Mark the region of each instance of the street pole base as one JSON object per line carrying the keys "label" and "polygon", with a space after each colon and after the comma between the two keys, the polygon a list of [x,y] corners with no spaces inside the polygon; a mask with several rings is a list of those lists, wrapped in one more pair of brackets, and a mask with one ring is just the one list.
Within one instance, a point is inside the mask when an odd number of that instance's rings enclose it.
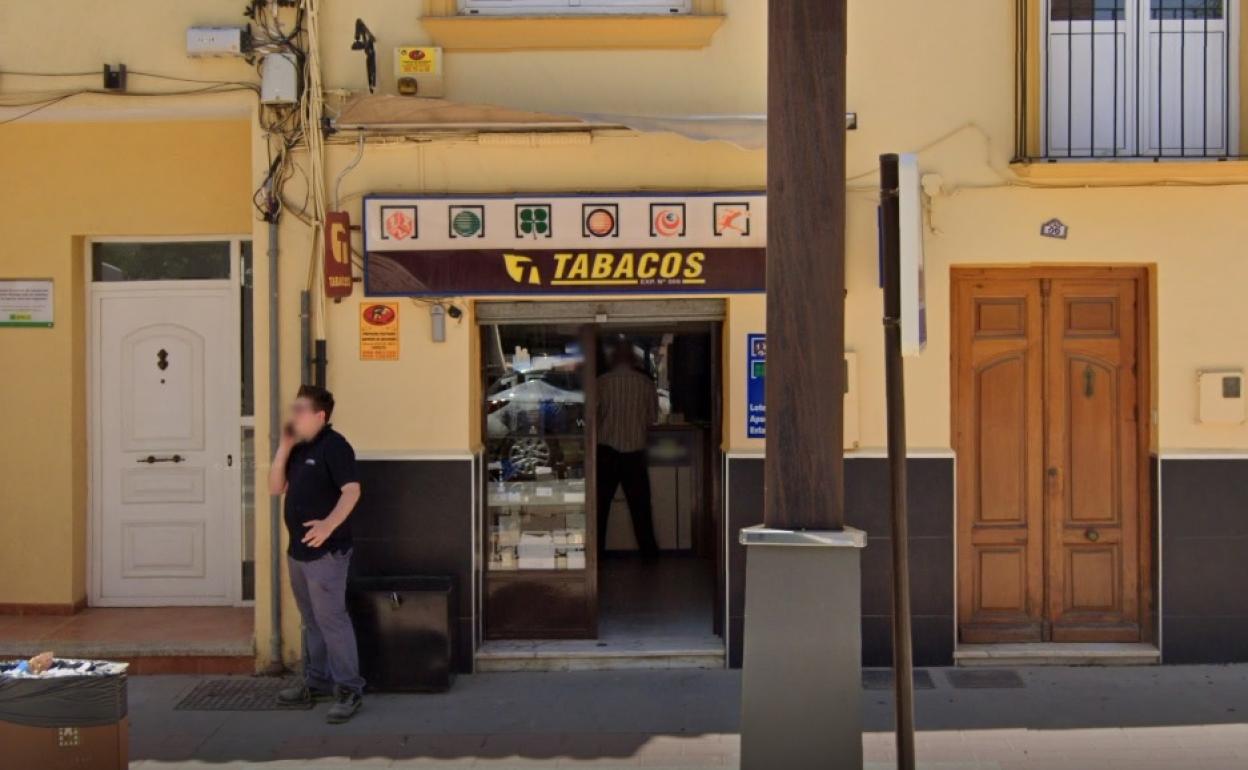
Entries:
{"label": "street pole base", "polygon": [[755,527],[741,531],[741,541],[747,548],[741,744],[741,770],[862,770],[860,554],[866,543],[865,533],[851,529],[835,532],[796,532]]}

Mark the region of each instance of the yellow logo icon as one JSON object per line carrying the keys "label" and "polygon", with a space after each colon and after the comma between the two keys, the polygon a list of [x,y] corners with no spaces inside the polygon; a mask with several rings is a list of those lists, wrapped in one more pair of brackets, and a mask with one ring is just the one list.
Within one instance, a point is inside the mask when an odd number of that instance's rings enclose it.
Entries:
{"label": "yellow logo icon", "polygon": [[541,286],[541,278],[537,266],[533,264],[533,260],[527,256],[512,254],[504,254],[505,268],[508,275],[514,282],[522,284],[526,283],[537,286]]}
{"label": "yellow logo icon", "polygon": [[331,254],[335,262],[345,265],[349,263],[350,257],[350,237],[348,228],[344,223],[336,221],[330,225],[328,236]]}

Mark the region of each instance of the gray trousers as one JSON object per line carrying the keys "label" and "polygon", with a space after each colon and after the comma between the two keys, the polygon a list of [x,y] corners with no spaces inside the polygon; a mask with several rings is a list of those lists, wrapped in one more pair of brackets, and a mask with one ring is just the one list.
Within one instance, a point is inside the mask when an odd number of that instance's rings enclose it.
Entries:
{"label": "gray trousers", "polygon": [[293,594],[302,618],[304,641],[304,677],[308,686],[315,690],[332,691],[335,686],[362,694],[365,683],[359,672],[358,651],[354,629],[346,607],[346,587],[351,553],[328,553],[314,561],[301,561],[287,557]]}

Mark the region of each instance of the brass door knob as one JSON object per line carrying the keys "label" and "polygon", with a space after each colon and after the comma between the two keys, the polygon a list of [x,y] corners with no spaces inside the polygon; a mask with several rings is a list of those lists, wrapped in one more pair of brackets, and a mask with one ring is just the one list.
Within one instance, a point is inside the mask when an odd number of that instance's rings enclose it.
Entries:
{"label": "brass door knob", "polygon": [[1099,533],[1095,528],[1090,528],[1085,531],[1085,536],[1089,542],[1097,542],[1099,539]]}

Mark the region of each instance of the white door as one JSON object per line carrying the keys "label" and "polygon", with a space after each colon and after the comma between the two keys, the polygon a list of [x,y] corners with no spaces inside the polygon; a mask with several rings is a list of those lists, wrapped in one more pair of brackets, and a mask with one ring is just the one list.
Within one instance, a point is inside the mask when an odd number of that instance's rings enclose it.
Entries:
{"label": "white door", "polygon": [[165,282],[92,285],[93,444],[93,603],[98,605],[223,604],[235,602],[238,566],[237,541],[239,508],[237,435],[239,386],[233,293],[229,281],[197,281],[178,286]]}

